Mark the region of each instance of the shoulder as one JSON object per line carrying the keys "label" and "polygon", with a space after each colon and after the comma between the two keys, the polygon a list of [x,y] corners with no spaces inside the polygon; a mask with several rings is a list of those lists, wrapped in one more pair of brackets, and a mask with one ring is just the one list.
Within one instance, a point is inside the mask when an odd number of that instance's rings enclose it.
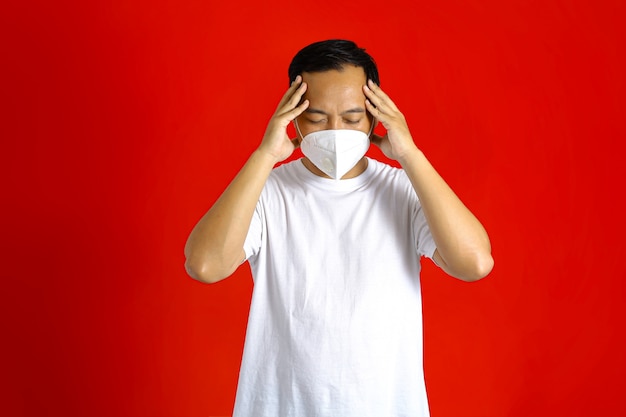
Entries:
{"label": "shoulder", "polygon": [[300,167],[301,163],[300,160],[294,160],[282,164],[274,168],[270,174],[268,178],[268,184],[283,185],[295,184],[299,182],[301,176],[300,171]]}
{"label": "shoulder", "polygon": [[300,159],[297,159],[282,163],[274,168],[272,171],[272,175],[278,177],[287,175],[291,176],[295,174],[298,168],[301,163]]}
{"label": "shoulder", "polygon": [[302,187],[302,180],[299,166],[301,163],[298,159],[282,164],[274,168],[267,179],[262,192],[262,200],[282,195],[286,193],[290,193]]}
{"label": "shoulder", "polygon": [[403,169],[392,166],[384,162],[379,161],[375,159],[369,158],[369,167],[371,170],[371,175],[374,181],[379,184],[384,184],[391,185],[393,184],[402,185],[411,184],[406,173]]}
{"label": "shoulder", "polygon": [[372,171],[370,186],[379,199],[386,200],[391,204],[407,205],[412,207],[416,207],[420,204],[417,195],[406,172],[402,169],[374,159],[370,159]]}

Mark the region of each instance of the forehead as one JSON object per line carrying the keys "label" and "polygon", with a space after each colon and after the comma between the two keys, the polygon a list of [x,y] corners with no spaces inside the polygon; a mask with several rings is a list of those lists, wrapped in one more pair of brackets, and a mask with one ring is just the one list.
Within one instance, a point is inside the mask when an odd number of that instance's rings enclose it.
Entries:
{"label": "forehead", "polygon": [[321,106],[336,107],[342,104],[347,105],[364,105],[365,97],[362,89],[366,82],[366,76],[363,68],[349,65],[345,65],[342,70],[331,70],[322,72],[302,73],[303,81],[307,83],[307,89],[304,98],[309,100],[312,106]]}

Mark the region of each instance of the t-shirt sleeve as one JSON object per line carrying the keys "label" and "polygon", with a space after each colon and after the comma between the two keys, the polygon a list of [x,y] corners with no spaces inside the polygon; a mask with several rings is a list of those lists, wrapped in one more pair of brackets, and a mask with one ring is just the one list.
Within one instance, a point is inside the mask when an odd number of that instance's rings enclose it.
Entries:
{"label": "t-shirt sleeve", "polygon": [[413,222],[414,222],[413,226],[415,242],[417,252],[420,256],[424,256],[430,259],[433,258],[436,246],[422,208],[420,203],[417,202],[414,213]]}
{"label": "t-shirt sleeve", "polygon": [[259,201],[256,206],[246,238],[244,242],[244,246],[245,258],[247,261],[250,257],[258,255],[261,245],[263,231],[262,233],[262,211],[261,202]]}

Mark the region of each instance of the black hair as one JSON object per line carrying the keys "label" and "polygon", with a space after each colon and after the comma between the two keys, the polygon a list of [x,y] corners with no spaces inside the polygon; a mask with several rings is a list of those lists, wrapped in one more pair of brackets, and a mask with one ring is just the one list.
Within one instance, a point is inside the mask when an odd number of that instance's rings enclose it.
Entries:
{"label": "black hair", "polygon": [[290,84],[296,77],[304,72],[323,72],[331,70],[341,70],[345,64],[349,64],[363,68],[367,79],[371,79],[375,84],[380,85],[378,70],[374,60],[364,49],[357,46],[353,41],[336,39],[322,41],[316,42],[305,47],[298,52],[292,60],[288,70],[289,80]]}

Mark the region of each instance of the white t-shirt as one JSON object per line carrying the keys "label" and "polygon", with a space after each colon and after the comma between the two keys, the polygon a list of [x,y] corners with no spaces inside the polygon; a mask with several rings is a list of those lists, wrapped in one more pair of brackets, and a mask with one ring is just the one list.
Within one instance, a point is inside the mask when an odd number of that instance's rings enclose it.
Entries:
{"label": "white t-shirt", "polygon": [[420,256],[433,257],[435,246],[415,192],[405,172],[369,158],[367,170],[356,178],[338,181],[317,176],[306,169],[300,160],[285,164],[273,170],[260,197],[244,247],[253,274],[254,286],[234,413],[234,417],[302,417],[317,416],[364,417],[429,416],[422,361],[422,311],[420,284]]}

